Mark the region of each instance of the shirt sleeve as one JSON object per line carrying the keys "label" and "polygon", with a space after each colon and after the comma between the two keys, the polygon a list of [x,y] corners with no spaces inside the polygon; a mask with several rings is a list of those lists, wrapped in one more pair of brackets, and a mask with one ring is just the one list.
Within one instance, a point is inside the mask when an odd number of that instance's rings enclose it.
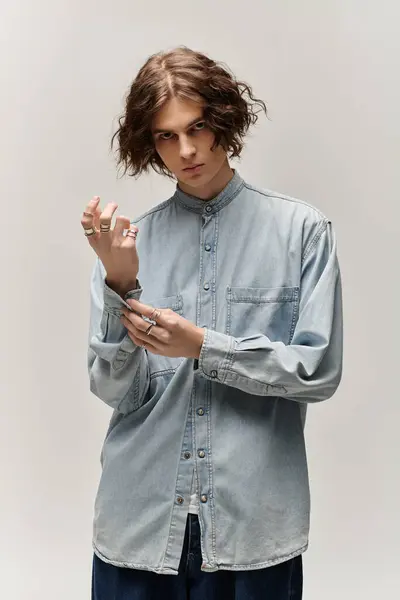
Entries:
{"label": "shirt sleeve", "polygon": [[272,342],[267,336],[260,334],[237,338],[207,329],[199,360],[194,366],[203,377],[234,387],[251,394],[263,396],[282,396],[298,402],[309,403],[325,400],[332,396],[340,383],[342,373],[343,331],[341,275],[337,255],[336,237],[330,221],[324,220],[318,229],[303,256],[300,295],[299,315],[291,343],[287,345],[278,341]]}
{"label": "shirt sleeve", "polygon": [[92,273],[90,289],[90,319],[88,353],[87,357],[90,389],[93,393],[111,407],[123,413],[131,412],[141,406],[149,385],[149,377],[147,355],[144,349],[135,345],[127,334],[127,330],[120,320],[122,306],[132,310],[125,300],[132,298],[139,300],[143,291],[137,281],[137,288],[127,293],[124,299],[120,296],[107,285],[105,279],[105,271],[101,261],[97,259]]}

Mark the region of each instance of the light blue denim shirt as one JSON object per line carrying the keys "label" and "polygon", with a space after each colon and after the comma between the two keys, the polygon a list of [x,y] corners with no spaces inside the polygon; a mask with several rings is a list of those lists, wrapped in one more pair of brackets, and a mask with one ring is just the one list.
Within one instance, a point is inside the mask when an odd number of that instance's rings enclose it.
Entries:
{"label": "light blue denim shirt", "polygon": [[165,574],[177,574],[182,550],[193,475],[200,504],[201,545],[204,571],[259,569],[282,562],[307,550],[310,508],[308,475],[304,435],[306,405],[331,398],[340,383],[342,368],[342,294],[335,235],[330,221],[317,209],[301,201],[250,186],[237,173],[218,197],[206,202],[185,194],[177,187],[174,195],[134,221],[140,230],[137,243],[140,260],[139,289],[126,295],[158,308],[170,308],[207,331],[199,360],[157,356],[133,344],[119,318],[122,305],[129,306],[105,284],[105,271],[100,261],[96,262],[91,281],[91,310],[88,361],[91,391],[114,410],[101,453],[102,474],[95,504],[93,545],[95,553],[107,563]]}

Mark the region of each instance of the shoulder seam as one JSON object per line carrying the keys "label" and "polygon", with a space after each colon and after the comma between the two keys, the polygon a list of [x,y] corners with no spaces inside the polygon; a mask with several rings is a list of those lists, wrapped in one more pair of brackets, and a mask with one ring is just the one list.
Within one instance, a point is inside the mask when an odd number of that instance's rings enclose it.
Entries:
{"label": "shoulder seam", "polygon": [[330,221],[326,218],[324,218],[320,223],[318,228],[314,236],[306,247],[303,253],[302,260],[302,264],[304,261],[314,248],[315,247],[325,231],[326,231],[327,226]]}
{"label": "shoulder seam", "polygon": [[135,224],[139,222],[148,216],[155,213],[160,211],[167,207],[172,201],[174,197],[170,197],[170,198],[150,209],[135,219],[130,222]]}
{"label": "shoulder seam", "polygon": [[309,208],[316,212],[322,219],[326,219],[325,215],[316,207],[306,202],[296,198],[289,196],[270,190],[263,190],[249,184],[245,181],[245,187],[250,190],[259,193],[265,197],[278,198],[296,204],[300,204]]}

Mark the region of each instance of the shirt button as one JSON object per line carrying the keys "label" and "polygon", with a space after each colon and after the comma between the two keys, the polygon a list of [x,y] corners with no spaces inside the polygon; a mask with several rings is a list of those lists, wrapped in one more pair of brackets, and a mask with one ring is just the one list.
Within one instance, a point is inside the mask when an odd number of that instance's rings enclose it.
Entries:
{"label": "shirt button", "polygon": [[205,456],[205,452],[202,450],[201,449],[198,453],[198,455],[200,458],[204,458]]}
{"label": "shirt button", "polygon": [[203,416],[204,415],[204,411],[203,408],[199,408],[197,411],[197,413],[199,416]]}
{"label": "shirt button", "polygon": [[181,496],[178,496],[177,499],[178,504],[183,504],[184,500]]}
{"label": "shirt button", "polygon": [[211,375],[212,378],[217,378],[218,374],[216,370],[212,370],[210,375]]}
{"label": "shirt button", "polygon": [[201,501],[202,503],[206,503],[208,498],[207,499],[207,495],[202,495],[201,497]]}
{"label": "shirt button", "polygon": [[191,455],[191,453],[189,452],[185,452],[184,454],[184,458],[186,459],[190,459]]}
{"label": "shirt button", "polygon": [[206,210],[207,213],[210,213],[212,211],[212,207],[210,206],[206,206],[205,210]]}
{"label": "shirt button", "polygon": [[207,244],[205,245],[205,249],[208,253],[211,249],[211,245],[210,244]]}
{"label": "shirt button", "polygon": [[204,286],[204,290],[208,291],[210,288],[210,287],[209,283],[205,283]]}

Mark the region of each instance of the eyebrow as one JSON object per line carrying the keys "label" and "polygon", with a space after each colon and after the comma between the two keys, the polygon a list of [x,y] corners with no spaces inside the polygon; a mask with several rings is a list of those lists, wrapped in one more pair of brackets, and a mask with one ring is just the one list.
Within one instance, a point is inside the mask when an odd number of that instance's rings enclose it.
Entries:
{"label": "eyebrow", "polygon": [[[204,116],[200,116],[195,119],[194,119],[187,125],[185,129],[188,129],[200,121],[204,120]],[[151,132],[154,134],[165,133],[170,132],[170,130],[166,129],[155,129]]]}

